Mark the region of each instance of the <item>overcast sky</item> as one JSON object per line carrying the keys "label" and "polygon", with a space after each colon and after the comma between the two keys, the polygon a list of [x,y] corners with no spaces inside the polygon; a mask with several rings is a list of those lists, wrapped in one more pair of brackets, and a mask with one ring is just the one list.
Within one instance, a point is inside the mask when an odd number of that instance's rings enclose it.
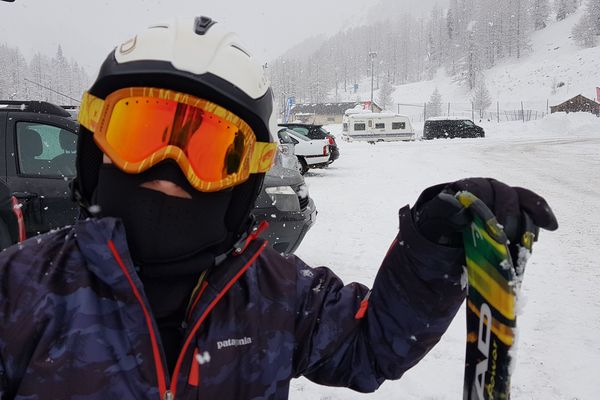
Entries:
{"label": "overcast sky", "polygon": [[0,42],[19,47],[28,60],[37,51],[53,56],[60,42],[66,57],[73,57],[93,75],[108,52],[117,44],[122,42],[144,27],[173,16],[190,15],[207,15],[219,21],[226,22],[238,32],[246,44],[262,62],[274,58],[305,38],[322,33],[332,34],[357,21],[352,16],[358,15],[372,3],[364,0],[306,0],[296,1],[274,0],[212,0],[17,0],[13,3],[0,2]]}
{"label": "overcast sky", "polygon": [[[67,58],[75,58],[91,75],[95,75],[101,63],[111,49],[147,26],[175,16],[190,15],[207,15],[234,28],[261,62],[272,60],[306,38],[322,34],[331,35],[346,28],[364,23],[377,1],[372,0],[189,0],[16,0],[12,3],[0,2],[0,43],[19,47],[28,60],[38,51],[50,56],[54,55],[60,42]],[[434,2],[445,4],[448,0],[378,0],[384,6],[375,8],[377,14],[389,16],[389,11],[429,12]]]}

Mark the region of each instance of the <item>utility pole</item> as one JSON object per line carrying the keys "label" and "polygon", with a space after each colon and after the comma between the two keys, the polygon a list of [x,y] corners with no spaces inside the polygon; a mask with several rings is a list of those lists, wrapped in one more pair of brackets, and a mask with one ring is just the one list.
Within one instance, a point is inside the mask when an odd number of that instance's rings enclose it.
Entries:
{"label": "utility pole", "polygon": [[377,55],[377,53],[373,51],[372,51],[368,53],[371,61],[371,87],[370,106],[371,112],[373,112],[373,96],[374,76],[374,67],[373,62],[374,64],[374,59]]}

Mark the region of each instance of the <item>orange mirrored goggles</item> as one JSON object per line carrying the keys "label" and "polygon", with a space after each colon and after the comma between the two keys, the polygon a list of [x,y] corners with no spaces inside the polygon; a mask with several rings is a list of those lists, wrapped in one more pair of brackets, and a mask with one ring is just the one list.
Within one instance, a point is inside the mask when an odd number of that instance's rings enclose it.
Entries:
{"label": "orange mirrored goggles", "polygon": [[277,143],[257,142],[255,133],[247,123],[230,111],[209,101],[178,92],[162,89],[137,87],[121,89],[112,93],[103,100],[88,93],[84,93],[78,119],[80,124],[92,132],[95,142],[117,167],[128,173],[139,173],[166,159],[172,159],[178,163],[191,185],[199,191],[208,192],[218,191],[235,186],[247,180],[250,173],[265,173],[270,169],[277,149]]}

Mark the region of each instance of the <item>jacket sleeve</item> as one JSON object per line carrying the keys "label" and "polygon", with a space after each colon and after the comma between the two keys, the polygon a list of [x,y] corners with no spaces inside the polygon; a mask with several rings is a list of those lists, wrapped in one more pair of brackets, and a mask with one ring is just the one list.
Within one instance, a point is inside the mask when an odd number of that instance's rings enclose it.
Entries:
{"label": "jacket sleeve", "polygon": [[464,253],[462,249],[446,247],[429,242],[418,233],[413,223],[409,206],[400,210],[400,230],[383,261],[368,299],[368,307],[362,319],[357,312],[369,292],[368,287],[354,283],[345,286],[331,270],[323,267],[312,269],[297,259],[297,294],[296,345],[294,362],[295,376],[303,375],[314,382],[331,386],[342,386],[363,392],[375,391],[385,379],[399,379],[404,372],[420,361],[439,340],[449,325],[464,299],[465,291],[461,283],[463,271]]}
{"label": "jacket sleeve", "polygon": [[25,373],[44,325],[38,306],[44,297],[45,289],[39,285],[39,281],[44,278],[44,271],[35,267],[46,264],[44,256],[31,253],[29,248],[21,249],[21,246],[13,246],[0,254],[0,400],[13,399],[19,385]]}

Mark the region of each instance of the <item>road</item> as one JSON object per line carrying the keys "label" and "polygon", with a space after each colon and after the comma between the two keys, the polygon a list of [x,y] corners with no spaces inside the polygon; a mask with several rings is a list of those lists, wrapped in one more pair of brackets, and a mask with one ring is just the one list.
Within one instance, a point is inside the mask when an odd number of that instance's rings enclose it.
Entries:
{"label": "road", "polygon": [[[600,359],[600,298],[597,294],[600,286],[600,245],[600,119],[597,125],[587,123],[578,128],[569,121],[557,120],[566,127],[564,131],[545,122],[518,125],[514,123],[484,125],[488,136],[483,139],[420,141],[409,143],[340,143],[341,157],[328,169],[308,172],[306,179],[319,211],[317,222],[296,253],[311,266],[330,266],[345,282],[357,281],[371,285],[382,258],[398,228],[397,211],[404,204],[413,203],[423,189],[434,184],[451,181],[470,176],[494,177],[512,185],[527,187],[544,196],[553,208],[560,224],[559,230],[553,233],[543,232],[528,266],[520,302],[523,314],[519,316],[519,350],[513,382],[513,399],[596,399],[600,390],[600,382],[596,376]],[[462,309],[439,345],[399,381],[386,383],[373,395],[359,395],[346,389],[323,388],[302,379],[293,382],[291,399],[308,399],[456,399],[462,396],[465,329]],[[333,132],[339,134],[339,127],[332,126]]]}

